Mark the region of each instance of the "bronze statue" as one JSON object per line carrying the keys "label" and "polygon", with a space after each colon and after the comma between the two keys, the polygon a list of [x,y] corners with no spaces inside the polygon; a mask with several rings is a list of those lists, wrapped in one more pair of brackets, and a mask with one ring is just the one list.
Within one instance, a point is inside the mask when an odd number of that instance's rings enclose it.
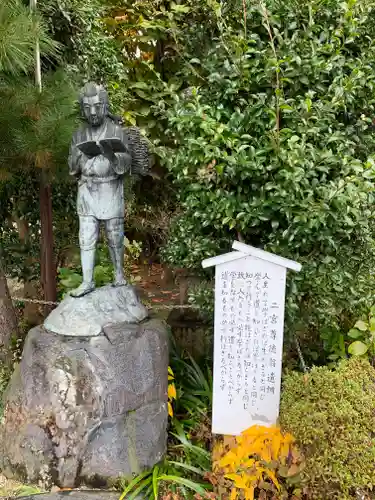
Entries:
{"label": "bronze statue", "polygon": [[124,193],[123,180],[126,173],[146,174],[148,170],[149,157],[147,144],[136,128],[124,129],[109,112],[109,101],[107,92],[103,87],[89,82],[82,90],[79,99],[83,117],[86,123],[74,133],[70,149],[69,162],[70,174],[78,178],[77,212],[79,217],[79,237],[83,278],[82,284],[70,294],[74,297],[80,297],[89,293],[95,288],[94,278],[95,252],[99,234],[100,222],[104,224],[115,275],[113,286],[123,286],[127,284],[124,274]]}

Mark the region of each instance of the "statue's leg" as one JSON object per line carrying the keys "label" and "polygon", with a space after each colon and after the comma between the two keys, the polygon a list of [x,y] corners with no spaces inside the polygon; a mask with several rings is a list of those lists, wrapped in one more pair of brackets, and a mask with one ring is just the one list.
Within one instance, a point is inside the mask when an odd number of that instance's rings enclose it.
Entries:
{"label": "statue's leg", "polygon": [[93,277],[95,262],[95,251],[99,233],[99,221],[93,217],[89,216],[80,216],[79,220],[80,224],[79,237],[81,253],[81,261],[83,277],[83,281],[81,285],[70,293],[71,296],[76,297],[80,297],[89,293],[95,288],[95,285]]}
{"label": "statue's leg", "polygon": [[109,250],[114,267],[114,271],[115,277],[113,285],[116,286],[123,286],[127,284],[127,282],[124,276],[124,222],[122,218],[115,218],[105,221]]}

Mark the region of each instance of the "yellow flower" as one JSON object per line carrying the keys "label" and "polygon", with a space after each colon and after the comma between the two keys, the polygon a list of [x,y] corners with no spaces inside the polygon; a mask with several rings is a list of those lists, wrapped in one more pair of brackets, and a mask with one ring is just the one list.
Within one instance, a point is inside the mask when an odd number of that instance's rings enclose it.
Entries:
{"label": "yellow flower", "polygon": [[168,400],[168,413],[170,417],[173,417],[173,409],[171,404]]}
{"label": "yellow flower", "polygon": [[168,397],[171,401],[172,400],[177,398],[176,388],[174,384],[173,383],[168,385]]}
{"label": "yellow flower", "polygon": [[223,443],[215,448],[213,468],[215,472],[221,472],[227,480],[232,481],[231,500],[236,500],[240,497],[249,500],[254,500],[254,490],[265,482],[272,483],[280,491],[281,487],[274,468],[274,462],[284,466],[291,452],[295,461],[301,461],[302,457],[295,447],[293,435],[283,434],[279,427],[275,426],[271,427],[253,426],[238,436],[229,441],[224,438]]}
{"label": "yellow flower", "polygon": [[252,486],[245,490],[245,500],[253,500],[254,498],[254,487]]}
{"label": "yellow flower", "polygon": [[237,498],[237,489],[235,488],[233,488],[231,492],[230,500],[236,500]]}

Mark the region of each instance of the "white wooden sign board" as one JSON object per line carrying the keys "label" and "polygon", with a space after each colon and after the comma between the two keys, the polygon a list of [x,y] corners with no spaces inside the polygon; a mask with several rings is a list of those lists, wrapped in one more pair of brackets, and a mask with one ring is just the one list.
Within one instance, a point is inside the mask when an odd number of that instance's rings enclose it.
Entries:
{"label": "white wooden sign board", "polygon": [[298,271],[302,267],[298,264],[240,243],[235,242],[233,247],[241,250],[209,259],[203,262],[203,267],[216,266],[215,287],[214,359],[213,410],[212,432],[218,434],[237,435],[253,425],[274,425],[278,421],[279,409],[282,359],[286,272],[288,267]]}

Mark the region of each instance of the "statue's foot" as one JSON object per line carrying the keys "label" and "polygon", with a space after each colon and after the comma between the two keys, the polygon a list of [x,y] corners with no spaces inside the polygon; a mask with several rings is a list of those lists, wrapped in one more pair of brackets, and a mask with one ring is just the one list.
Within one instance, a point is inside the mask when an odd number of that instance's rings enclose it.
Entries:
{"label": "statue's foot", "polygon": [[118,287],[127,286],[128,284],[127,280],[123,277],[116,277],[112,285],[114,287]]}
{"label": "statue's foot", "polygon": [[95,284],[92,282],[83,282],[79,287],[71,291],[70,294],[73,297],[77,298],[86,295],[91,292],[95,289]]}

